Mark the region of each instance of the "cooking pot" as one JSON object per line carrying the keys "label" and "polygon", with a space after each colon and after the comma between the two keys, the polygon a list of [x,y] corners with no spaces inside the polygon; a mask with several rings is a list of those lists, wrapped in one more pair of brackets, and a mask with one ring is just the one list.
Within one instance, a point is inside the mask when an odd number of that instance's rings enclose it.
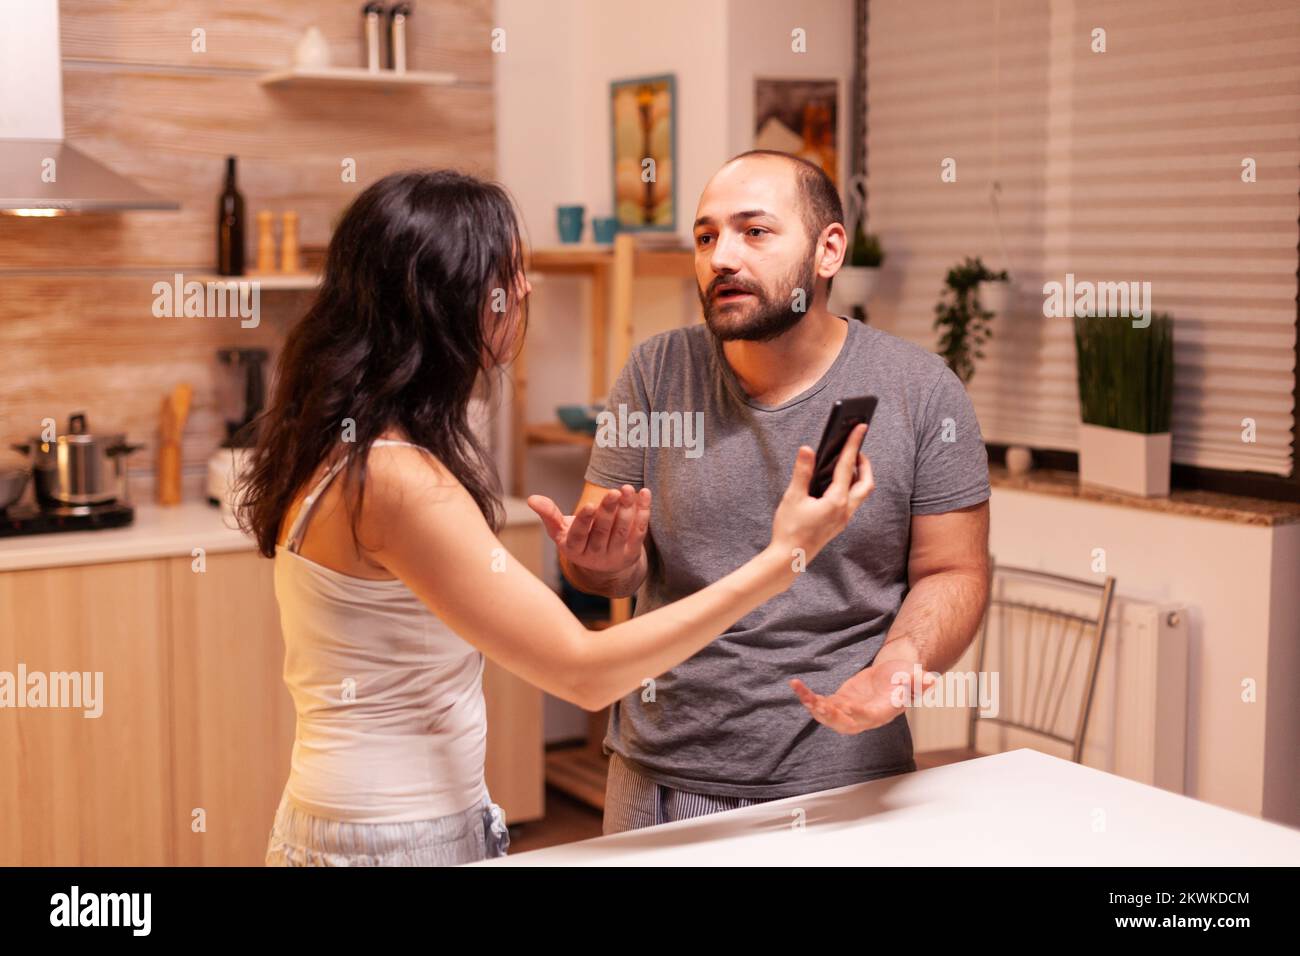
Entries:
{"label": "cooking pot", "polygon": [[69,417],[67,432],[48,442],[38,437],[29,438],[28,443],[12,445],[14,449],[30,456],[37,500],[44,507],[86,506],[127,500],[125,457],[144,446],[127,444],[123,434],[95,435],[88,432],[85,413],[76,413]]}

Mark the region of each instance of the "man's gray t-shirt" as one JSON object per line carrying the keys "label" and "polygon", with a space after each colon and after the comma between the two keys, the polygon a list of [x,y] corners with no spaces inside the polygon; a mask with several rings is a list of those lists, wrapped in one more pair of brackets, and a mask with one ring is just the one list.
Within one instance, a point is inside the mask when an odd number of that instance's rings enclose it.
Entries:
{"label": "man's gray t-shirt", "polygon": [[[606,744],[645,776],[680,790],[726,796],[776,798],[825,789],[915,769],[905,714],[879,729],[844,736],[812,719],[787,683],[798,676],[815,692],[828,695],[875,658],[906,594],[911,515],[945,513],[989,498],[987,456],[973,407],[960,381],[937,354],[857,321],[847,320],[848,332],[838,357],[816,385],[776,407],[750,402],[704,324],[660,334],[637,346],[611,392],[607,409],[627,423],[621,446],[598,436],[585,478],[596,485],[649,487],[653,510],[646,544],[650,569],[636,601],[638,616],[689,595],[728,574],[769,544],[773,515],[790,477],[799,444],[817,447],[833,400],[870,394],[880,399],[862,449],[871,461],[876,487],[841,534],[826,546],[787,590],[747,615],[694,656],[613,705]],[[680,412],[694,424],[702,412],[703,436],[676,430],[659,438],[695,447],[645,447],[650,436],[636,431],[636,412]]]}

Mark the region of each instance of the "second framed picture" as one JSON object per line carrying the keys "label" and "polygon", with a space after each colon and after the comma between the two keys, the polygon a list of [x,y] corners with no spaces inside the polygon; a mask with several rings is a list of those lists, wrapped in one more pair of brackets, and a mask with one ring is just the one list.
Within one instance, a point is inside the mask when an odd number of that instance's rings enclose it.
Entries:
{"label": "second framed picture", "polygon": [[842,186],[839,174],[840,161],[838,144],[839,106],[839,81],[834,79],[778,78],[757,78],[755,82],[754,147],[791,153],[816,163],[838,186]]}

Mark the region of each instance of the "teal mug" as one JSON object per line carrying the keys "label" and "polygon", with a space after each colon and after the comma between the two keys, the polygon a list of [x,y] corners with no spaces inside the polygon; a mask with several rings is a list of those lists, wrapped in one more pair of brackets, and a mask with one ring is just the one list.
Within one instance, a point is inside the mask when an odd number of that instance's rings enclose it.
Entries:
{"label": "teal mug", "polygon": [[576,243],[580,241],[583,233],[585,209],[582,205],[563,205],[557,207],[557,224],[561,242],[566,243]]}
{"label": "teal mug", "polygon": [[618,229],[618,219],[614,217],[597,217],[592,220],[593,233],[595,242],[599,244],[612,244]]}

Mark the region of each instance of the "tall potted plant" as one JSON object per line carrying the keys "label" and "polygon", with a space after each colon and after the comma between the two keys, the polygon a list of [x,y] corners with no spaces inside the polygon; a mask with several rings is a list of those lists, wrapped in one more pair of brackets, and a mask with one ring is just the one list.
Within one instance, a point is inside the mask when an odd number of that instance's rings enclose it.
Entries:
{"label": "tall potted plant", "polygon": [[963,263],[950,269],[945,280],[945,287],[935,308],[936,316],[933,327],[940,332],[939,353],[963,383],[968,383],[974,374],[976,359],[985,357],[981,347],[991,334],[989,325],[994,313],[984,308],[980,302],[979,287],[982,282],[1007,281],[1007,272],[992,273],[978,257],[973,259],[968,257]]}
{"label": "tall potted plant", "polygon": [[1169,492],[1171,456],[1171,425],[1174,369],[1172,319],[1166,314],[1156,313],[1145,326],[1134,327],[1131,316],[1075,316],[1074,323],[1081,421],[1079,436],[1079,481],[1142,496],[1166,496]]}

